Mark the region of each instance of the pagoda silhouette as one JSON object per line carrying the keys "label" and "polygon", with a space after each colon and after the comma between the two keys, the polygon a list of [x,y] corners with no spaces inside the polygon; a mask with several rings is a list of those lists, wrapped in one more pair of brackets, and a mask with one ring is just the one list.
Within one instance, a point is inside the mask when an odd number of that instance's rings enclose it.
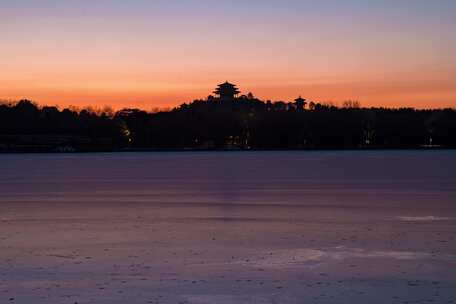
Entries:
{"label": "pagoda silhouette", "polygon": [[232,84],[227,81],[225,83],[219,84],[215,90],[212,92],[215,94],[221,99],[226,100],[231,100],[238,96],[240,92],[240,90],[235,86],[237,85]]}

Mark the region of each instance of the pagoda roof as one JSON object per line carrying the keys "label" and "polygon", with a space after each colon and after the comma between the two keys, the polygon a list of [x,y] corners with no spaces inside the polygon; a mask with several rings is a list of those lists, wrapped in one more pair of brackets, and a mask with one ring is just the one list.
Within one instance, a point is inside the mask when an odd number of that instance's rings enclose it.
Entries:
{"label": "pagoda roof", "polygon": [[236,85],[228,82],[229,81],[227,81],[223,83],[218,85],[218,87],[236,87]]}
{"label": "pagoda roof", "polygon": [[218,85],[216,89],[213,93],[218,94],[222,94],[227,93],[236,94],[240,93],[240,91],[236,86],[235,84],[232,84],[227,81],[226,82]]}

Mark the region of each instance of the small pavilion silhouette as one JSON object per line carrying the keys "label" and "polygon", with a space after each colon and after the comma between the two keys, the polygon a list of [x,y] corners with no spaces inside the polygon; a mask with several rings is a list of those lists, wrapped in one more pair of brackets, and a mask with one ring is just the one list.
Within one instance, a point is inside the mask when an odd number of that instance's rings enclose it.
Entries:
{"label": "small pavilion silhouette", "polygon": [[232,84],[227,81],[225,83],[219,84],[215,90],[212,92],[221,98],[222,99],[234,99],[240,92],[240,90],[235,86],[237,85]]}
{"label": "small pavilion silhouette", "polygon": [[307,104],[306,99],[303,99],[300,95],[296,100],[295,98],[295,103],[297,111],[298,110],[303,110],[306,104]]}

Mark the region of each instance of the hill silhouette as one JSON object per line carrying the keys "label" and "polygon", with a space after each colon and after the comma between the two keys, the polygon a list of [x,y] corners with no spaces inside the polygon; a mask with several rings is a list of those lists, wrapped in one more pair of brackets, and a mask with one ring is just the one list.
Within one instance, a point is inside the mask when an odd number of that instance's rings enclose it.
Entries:
{"label": "hill silhouette", "polygon": [[260,100],[251,94],[240,95],[236,86],[226,82],[213,91],[218,95],[184,104],[168,111],[148,112],[138,109],[123,109],[117,112],[107,109],[101,111],[66,109],[61,110],[55,107],[39,106],[29,100],[0,104],[0,151],[6,152],[77,151],[101,151],[143,149],[333,149],[390,148],[456,147],[456,111],[452,109],[418,110],[411,108],[392,109],[384,108],[362,108],[357,101],[346,101],[342,107],[314,102],[308,102],[301,97],[292,102]]}

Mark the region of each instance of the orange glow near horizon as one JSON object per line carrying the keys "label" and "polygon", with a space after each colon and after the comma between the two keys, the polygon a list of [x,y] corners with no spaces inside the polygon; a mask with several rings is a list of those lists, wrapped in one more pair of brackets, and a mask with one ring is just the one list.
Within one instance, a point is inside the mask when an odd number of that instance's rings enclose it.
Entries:
{"label": "orange glow near horizon", "polygon": [[[222,77],[223,80],[197,83],[167,83],[129,82],[72,83],[66,84],[56,81],[54,85],[29,85],[12,84],[6,89],[2,88],[2,99],[8,101],[15,101],[21,99],[30,99],[41,105],[55,105],[62,108],[72,106],[83,108],[88,106],[98,108],[108,106],[116,110],[123,108],[140,108],[146,110],[151,110],[157,108],[171,108],[195,99],[206,98],[212,91],[218,83],[225,81]],[[241,82],[226,79],[237,84],[243,95],[251,92],[257,97],[263,100],[284,101],[293,101],[299,94],[310,101],[321,102],[329,102],[337,105],[348,99],[357,100],[365,107],[376,106],[395,107],[436,108],[456,108],[455,86],[451,83],[426,81],[411,83],[405,81],[401,82],[342,82],[288,83],[275,84],[250,81]]]}
{"label": "orange glow near horizon", "polygon": [[359,100],[363,106],[407,107],[426,108],[456,107],[456,37],[456,20],[452,14],[455,3],[447,0],[437,0],[438,4],[418,3],[412,6],[386,0],[361,4],[357,1],[347,0],[343,6],[337,1],[329,0],[318,3],[303,0],[267,1],[252,0],[249,4],[236,0],[230,4],[199,0],[187,0],[180,3],[158,0],[151,3],[137,0],[127,3],[82,0],[77,3],[67,3],[45,0],[39,4],[26,5],[21,2],[6,4],[0,10],[0,100],[31,99],[41,105],[111,107],[115,109],[134,107],[146,109],[173,107],[185,102],[207,97],[216,85],[227,80],[236,84],[244,94],[251,92],[261,99],[290,101],[300,95],[309,100],[339,104],[348,99]]}

